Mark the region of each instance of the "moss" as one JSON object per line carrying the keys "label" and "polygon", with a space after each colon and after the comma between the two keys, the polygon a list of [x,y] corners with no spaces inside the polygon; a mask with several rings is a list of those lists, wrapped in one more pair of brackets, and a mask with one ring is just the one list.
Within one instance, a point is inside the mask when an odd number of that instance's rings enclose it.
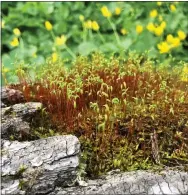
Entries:
{"label": "moss", "polygon": [[25,188],[26,182],[24,180],[20,179],[19,182],[19,186],[20,190],[26,189]]}
{"label": "moss", "polygon": [[19,169],[15,175],[15,178],[21,178],[23,173],[26,171],[27,167],[28,166],[22,165],[20,165]]}
{"label": "moss", "polygon": [[[90,57],[78,57],[70,70],[67,70],[62,60],[55,63],[49,60],[37,73],[35,83],[26,82],[27,78],[15,88],[22,90],[24,95],[28,101],[39,101],[43,103],[49,115],[49,119],[53,124],[53,128],[45,128],[36,130],[42,137],[50,136],[56,133],[63,134],[71,133],[79,137],[81,144],[82,153],[87,164],[86,171],[88,175],[93,176],[102,174],[113,169],[127,170],[146,169],[165,165],[170,166],[170,160],[176,163],[173,166],[187,162],[188,156],[188,147],[187,143],[188,131],[187,120],[188,122],[188,82],[181,80],[181,67],[177,66],[173,67],[160,65],[155,67],[153,62],[142,56],[134,56],[123,59],[112,57],[108,60],[102,55],[97,53]],[[43,121],[44,125],[48,119]]]}

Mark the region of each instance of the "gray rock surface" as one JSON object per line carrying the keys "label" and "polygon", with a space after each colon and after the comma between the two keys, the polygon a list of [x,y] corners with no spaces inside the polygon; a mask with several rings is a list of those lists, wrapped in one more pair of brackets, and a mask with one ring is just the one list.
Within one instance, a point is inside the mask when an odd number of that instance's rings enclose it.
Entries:
{"label": "gray rock surface", "polygon": [[4,108],[8,105],[5,104],[1,101],[0,100],[1,108]]}
{"label": "gray rock surface", "polygon": [[155,195],[162,194],[175,194],[173,195],[183,194],[188,195],[188,173],[179,171],[167,170],[159,173],[155,173],[150,171],[135,171],[123,173],[115,174],[111,174],[101,179],[91,180],[87,181],[87,187],[71,187],[62,189],[58,187],[49,195],[76,194],[124,194],[128,195],[135,194],[157,194]]}
{"label": "gray rock surface", "polygon": [[38,111],[42,108],[42,104],[38,102],[29,102],[27,103],[23,103],[15,104],[11,106],[3,108],[2,109],[2,118],[15,117],[29,118],[34,115],[36,115]]}
{"label": "gray rock surface", "polygon": [[2,118],[1,123],[2,121],[1,128],[1,137],[4,139],[10,139],[10,136],[14,136],[14,139],[22,139],[22,136],[25,135],[29,136],[31,132],[30,131],[30,122],[39,115],[40,112],[42,107],[42,104],[37,102],[29,102],[27,103],[21,103],[13,105],[8,107],[2,108]]}
{"label": "gray rock surface", "polygon": [[77,168],[79,164],[78,156],[80,149],[80,144],[78,140],[75,136],[69,135],[63,136],[56,136],[29,142],[23,142],[2,140],[2,151],[1,149],[2,157],[1,165],[2,187],[2,194],[47,194],[53,191],[56,186],[67,186],[70,184],[72,184],[77,177]]}

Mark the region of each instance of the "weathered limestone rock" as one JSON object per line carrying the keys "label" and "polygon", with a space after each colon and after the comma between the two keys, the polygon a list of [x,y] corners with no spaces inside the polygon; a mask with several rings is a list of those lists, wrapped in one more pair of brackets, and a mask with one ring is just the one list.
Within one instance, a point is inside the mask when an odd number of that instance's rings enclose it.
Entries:
{"label": "weathered limestone rock", "polygon": [[21,139],[23,135],[25,136],[29,136],[31,132],[30,131],[30,122],[35,118],[39,115],[40,112],[42,107],[42,104],[37,102],[30,102],[26,103],[21,103],[13,105],[8,107],[2,108],[2,118],[1,131],[1,135],[3,139],[10,139],[10,136],[14,136],[14,139]]}
{"label": "weathered limestone rock", "polygon": [[2,159],[1,163],[2,189],[2,194],[33,194],[31,195],[40,194],[47,194],[53,191],[56,186],[67,186],[73,183],[77,176],[77,168],[79,164],[78,156],[80,149],[80,145],[78,140],[75,136],[69,135],[63,136],[56,136],[29,142],[23,142],[2,140]]}
{"label": "weathered limestone rock", "polygon": [[19,138],[21,139],[23,134],[25,135],[29,135],[30,131],[29,123],[25,122],[20,118],[14,118],[10,119],[7,119],[2,121],[1,130],[1,134],[2,138],[6,139],[10,139],[10,136],[13,136],[15,140],[16,139],[20,139]]}
{"label": "weathered limestone rock", "polygon": [[13,105],[9,107],[2,108],[2,116],[3,118],[8,117],[14,117],[12,116],[17,117],[28,118],[32,117],[32,116],[37,114],[42,107],[42,104],[38,102],[29,102],[25,103],[21,103]]}
{"label": "weathered limestone rock", "polygon": [[188,173],[179,171],[167,170],[169,171],[162,171],[160,174],[149,171],[135,171],[123,173],[115,174],[111,174],[101,179],[93,180],[88,180],[88,187],[71,187],[62,189],[58,187],[49,195],[58,195],[67,194],[65,195],[72,194],[70,195],[77,194],[124,194],[128,195],[135,194],[172,194],[176,195],[181,194],[188,195]]}

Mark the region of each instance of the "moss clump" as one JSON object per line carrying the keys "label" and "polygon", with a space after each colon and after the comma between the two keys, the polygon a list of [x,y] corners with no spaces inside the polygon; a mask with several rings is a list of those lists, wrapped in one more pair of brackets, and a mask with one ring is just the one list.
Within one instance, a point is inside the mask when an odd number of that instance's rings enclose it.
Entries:
{"label": "moss clump", "polygon": [[112,169],[117,168],[124,170],[147,169],[156,165],[175,165],[187,163],[188,157],[188,147],[187,143],[188,137],[188,82],[181,80],[182,66],[176,67],[154,66],[152,61],[148,60],[142,61],[143,57],[132,56],[125,60],[112,57],[113,58],[107,59],[101,54],[94,54],[91,58],[85,57],[78,57],[70,70],[67,70],[62,61],[54,63],[50,60],[37,72],[35,82],[31,82],[29,78],[22,76],[20,84],[15,87],[23,91],[24,95],[28,101],[39,101],[44,104],[60,134],[72,133],[79,137],[84,158],[87,165],[86,170],[89,176],[102,174]]}

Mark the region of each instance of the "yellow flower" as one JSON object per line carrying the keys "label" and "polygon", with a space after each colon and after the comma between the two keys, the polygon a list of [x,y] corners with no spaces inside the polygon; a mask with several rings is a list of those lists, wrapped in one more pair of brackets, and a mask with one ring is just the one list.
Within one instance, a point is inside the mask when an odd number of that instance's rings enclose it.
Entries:
{"label": "yellow flower", "polygon": [[186,37],[185,31],[184,33],[182,30],[179,30],[177,33],[180,40],[184,40]]}
{"label": "yellow flower", "polygon": [[157,5],[160,6],[162,5],[162,2],[157,2]]}
{"label": "yellow flower", "polygon": [[56,45],[60,46],[65,44],[67,39],[65,35],[61,35],[61,37],[56,37]]}
{"label": "yellow flower", "polygon": [[124,35],[128,33],[126,29],[124,28],[122,28],[121,31],[122,34]]}
{"label": "yellow flower", "polygon": [[122,11],[121,8],[117,7],[115,10],[115,14],[118,15],[120,15],[121,11]]}
{"label": "yellow flower", "polygon": [[45,26],[48,31],[52,30],[52,28],[53,28],[51,23],[48,21],[46,21],[45,24]]}
{"label": "yellow flower", "polygon": [[141,25],[137,25],[136,27],[136,31],[138,34],[142,33],[143,29],[143,26]]}
{"label": "yellow flower", "polygon": [[112,14],[106,6],[103,6],[101,9],[102,15],[105,17],[111,17]]}
{"label": "yellow flower", "polygon": [[160,27],[164,29],[165,27],[166,29],[166,22],[164,20],[160,25]]}
{"label": "yellow flower", "polygon": [[168,34],[166,40],[168,43],[173,43],[174,38],[172,34]]}
{"label": "yellow flower", "polygon": [[156,27],[154,31],[155,35],[157,36],[161,36],[162,35],[164,30],[163,29],[160,25],[159,27]]}
{"label": "yellow flower", "polygon": [[170,6],[170,10],[173,12],[177,11],[176,10],[176,6],[172,4]]}
{"label": "yellow flower", "polygon": [[93,30],[98,31],[100,27],[99,26],[97,22],[95,21],[93,21],[92,24],[92,28]]}
{"label": "yellow flower", "polygon": [[20,30],[18,28],[14,28],[13,31],[13,32],[16,36],[20,36],[21,34]]}
{"label": "yellow flower", "polygon": [[174,40],[173,41],[171,47],[176,47],[180,46],[180,39],[177,37],[176,37],[172,39]]}
{"label": "yellow flower", "polygon": [[188,65],[184,65],[184,67],[182,71],[181,78],[182,81],[188,82]]}
{"label": "yellow flower", "polygon": [[160,51],[161,55],[163,53],[168,53],[170,51],[170,47],[167,42],[162,42],[157,45],[157,46]]}
{"label": "yellow flower", "polygon": [[55,51],[52,55],[52,62],[56,62],[58,59],[58,55]]}
{"label": "yellow flower", "polygon": [[84,27],[88,29],[92,29],[92,21],[90,20],[86,20],[88,21],[84,22]]}
{"label": "yellow flower", "polygon": [[85,18],[84,17],[83,15],[79,15],[79,19],[82,23],[83,22]]}
{"label": "yellow flower", "polygon": [[150,12],[150,17],[155,18],[158,14],[157,10],[155,9]]}
{"label": "yellow flower", "polygon": [[146,26],[148,27],[146,27],[148,31],[153,32],[155,31],[155,25],[151,22]]}
{"label": "yellow flower", "polygon": [[1,28],[4,28],[5,26],[5,21],[3,19],[1,23]]}
{"label": "yellow flower", "polygon": [[170,34],[168,34],[166,40],[170,45],[171,49],[172,48],[180,46],[180,39],[178,37],[174,37]]}
{"label": "yellow flower", "polygon": [[19,41],[17,37],[15,37],[10,43],[11,46],[15,47],[19,45]]}

